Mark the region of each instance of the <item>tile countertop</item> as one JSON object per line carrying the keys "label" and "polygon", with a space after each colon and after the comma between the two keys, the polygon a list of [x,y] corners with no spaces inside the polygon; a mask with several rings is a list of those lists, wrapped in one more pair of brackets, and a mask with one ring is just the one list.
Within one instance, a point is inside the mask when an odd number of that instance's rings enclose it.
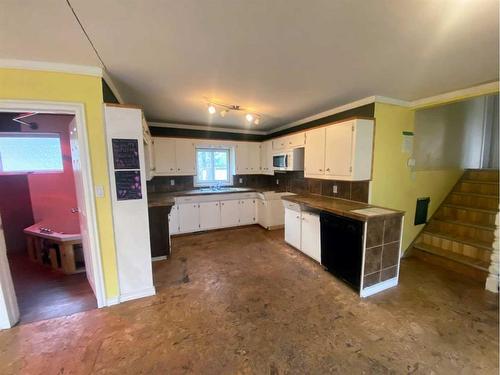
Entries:
{"label": "tile countertop", "polygon": [[297,195],[285,196],[280,199],[299,204],[302,207],[323,211],[326,211],[335,214],[352,218],[357,220],[366,221],[376,218],[391,216],[403,216],[405,212],[396,210],[388,209],[359,202],[343,199],[310,194],[305,194],[303,195]]}
{"label": "tile countertop", "polygon": [[247,188],[232,187],[228,188],[223,188],[219,190],[204,188],[180,191],[176,192],[164,193],[148,193],[148,207],[173,206],[175,203],[175,197],[189,196],[194,195],[202,195],[225,194],[239,193],[254,192],[268,192],[273,190],[269,188]]}

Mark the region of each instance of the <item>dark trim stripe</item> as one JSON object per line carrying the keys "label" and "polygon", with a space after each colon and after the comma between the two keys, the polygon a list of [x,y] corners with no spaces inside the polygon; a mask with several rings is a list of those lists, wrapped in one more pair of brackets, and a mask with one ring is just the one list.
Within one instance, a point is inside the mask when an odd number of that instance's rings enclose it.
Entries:
{"label": "dark trim stripe", "polygon": [[365,105],[322,118],[315,120],[267,135],[261,135],[238,133],[234,133],[215,131],[210,131],[174,128],[150,127],[151,136],[186,138],[222,140],[243,141],[252,141],[259,142],[275,138],[299,131],[303,131],[311,128],[351,118],[359,117],[374,118],[375,103]]}

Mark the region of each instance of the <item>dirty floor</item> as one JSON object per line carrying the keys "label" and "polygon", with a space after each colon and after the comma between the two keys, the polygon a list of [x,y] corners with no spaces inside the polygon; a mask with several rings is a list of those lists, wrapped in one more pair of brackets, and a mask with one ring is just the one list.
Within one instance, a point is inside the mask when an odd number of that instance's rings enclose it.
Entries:
{"label": "dirty floor", "polygon": [[268,232],[256,226],[179,237],[173,239],[173,259],[154,263],[157,295],[111,307],[24,325],[0,332],[0,374],[7,374],[364,374],[498,374],[498,297],[483,290],[482,285],[465,280],[460,276],[414,259],[402,261],[400,286],[367,299],[361,299],[348,287],[323,270],[319,265],[284,244],[282,231]]}

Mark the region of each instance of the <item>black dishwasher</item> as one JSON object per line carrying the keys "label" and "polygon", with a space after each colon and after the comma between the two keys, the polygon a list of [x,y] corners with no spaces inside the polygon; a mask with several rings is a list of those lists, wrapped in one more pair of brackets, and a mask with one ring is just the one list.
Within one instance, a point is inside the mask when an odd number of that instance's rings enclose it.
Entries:
{"label": "black dishwasher", "polygon": [[360,221],[324,212],[320,212],[321,232],[321,261],[328,271],[346,282],[355,289],[359,291],[362,265],[363,235],[364,223]]}

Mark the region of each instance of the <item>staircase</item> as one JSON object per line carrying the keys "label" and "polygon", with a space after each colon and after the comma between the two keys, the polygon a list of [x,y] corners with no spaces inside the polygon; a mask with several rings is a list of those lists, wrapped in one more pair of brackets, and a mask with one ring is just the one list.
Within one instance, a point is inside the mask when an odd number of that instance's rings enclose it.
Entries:
{"label": "staircase", "polygon": [[499,170],[483,170],[469,169],[465,173],[428,223],[413,245],[411,255],[433,264],[437,264],[480,281],[486,281],[491,257],[495,226],[495,217],[498,211],[499,203]]}

